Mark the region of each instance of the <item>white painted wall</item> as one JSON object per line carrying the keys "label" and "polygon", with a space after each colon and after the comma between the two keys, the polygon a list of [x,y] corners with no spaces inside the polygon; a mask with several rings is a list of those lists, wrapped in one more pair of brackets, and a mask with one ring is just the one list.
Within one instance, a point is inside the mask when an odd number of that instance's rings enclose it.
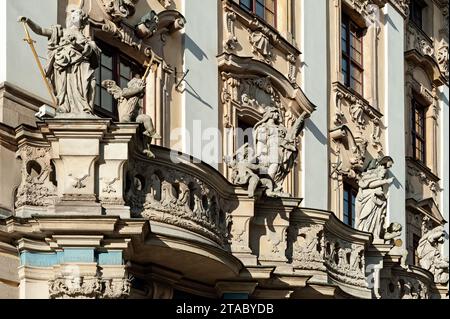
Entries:
{"label": "white painted wall", "polygon": [[[449,214],[450,208],[449,206],[450,190],[449,162],[450,164],[449,147],[448,143],[450,140],[450,136],[449,132],[450,128],[449,121],[450,117],[449,102],[449,86],[440,86],[440,110],[441,108],[440,121],[441,138],[440,153],[441,156],[440,161],[441,165],[440,170],[441,183],[440,187],[444,190],[441,194],[441,198],[440,209],[443,216],[447,223],[445,227],[447,234],[449,233]],[[444,248],[443,255],[448,258],[449,256],[449,240],[448,237],[444,244]]]}
{"label": "white painted wall", "polygon": [[[185,83],[183,114],[182,120],[185,129],[190,134],[183,137],[183,152],[198,158],[217,168],[221,156],[219,150],[221,140],[218,136],[214,139],[210,136],[206,136],[207,129],[211,128],[210,132],[216,132],[219,125],[218,110],[218,69],[217,65],[218,43],[218,29],[217,1],[191,0],[184,0],[183,9],[187,22],[185,29],[184,45],[185,71],[190,70]],[[203,142],[200,135],[204,135]]]}
{"label": "white painted wall", "polygon": [[394,159],[394,165],[390,171],[395,180],[389,189],[388,195],[387,220],[389,223],[396,222],[403,226],[402,239],[403,243],[406,244],[406,221],[405,200],[406,186],[405,147],[405,126],[404,109],[405,105],[404,88],[404,18],[388,3],[383,9],[386,19],[385,32],[385,59],[386,63],[385,82],[385,105],[386,145],[386,153]]}
{"label": "white painted wall", "polygon": [[[6,62],[6,73],[4,79],[5,80],[43,98],[50,100],[49,94],[41,77],[34,58],[30,49],[27,43],[22,40],[25,38],[24,30],[22,24],[17,22],[18,16],[25,16],[42,26],[47,27],[57,23],[57,0],[41,0],[37,1],[23,0],[0,0],[3,6],[6,1],[5,10],[0,10],[0,23],[6,23],[6,48],[0,50],[6,51],[6,60],[0,52],[1,64]],[[47,39],[36,35],[30,31],[31,36],[36,42],[36,49],[43,65],[45,67],[47,52]],[[5,28],[0,28],[0,30],[5,30]],[[0,42],[2,37],[0,32]],[[0,81],[2,79],[0,71]]]}
{"label": "white painted wall", "polygon": [[307,122],[303,141],[302,164],[303,178],[302,183],[303,195],[302,193],[304,207],[320,209],[328,209],[328,159],[327,139],[328,123],[327,60],[327,47],[328,43],[327,34],[327,7],[328,5],[326,0],[302,0],[302,15],[301,19],[302,23],[301,46],[303,66],[302,71],[302,88],[307,96],[318,108]]}
{"label": "white painted wall", "polygon": [[0,83],[4,82],[6,79],[6,32],[7,34],[6,25],[6,4],[7,0],[0,0]]}

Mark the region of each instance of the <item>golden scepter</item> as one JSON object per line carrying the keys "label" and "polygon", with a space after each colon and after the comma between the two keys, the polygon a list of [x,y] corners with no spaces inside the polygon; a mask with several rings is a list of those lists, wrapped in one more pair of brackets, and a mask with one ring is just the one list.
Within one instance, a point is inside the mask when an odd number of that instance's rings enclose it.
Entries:
{"label": "golden scepter", "polygon": [[[153,65],[154,55],[152,51],[150,51],[150,59],[148,63],[147,62],[147,67],[142,79],[144,84],[145,82],[146,84],[147,77],[149,76],[151,69]],[[144,65],[145,67],[145,64]]]}
{"label": "golden scepter", "polygon": [[28,43],[32,51],[34,57],[38,66],[39,70],[48,90],[49,93],[53,102],[53,106],[56,110],[57,106],[57,101],[54,95],[51,87],[47,79],[45,72],[38,55],[37,53],[34,45],[35,41],[31,38],[27,25],[25,21],[21,21],[23,25],[25,32],[26,38],[23,40]]}

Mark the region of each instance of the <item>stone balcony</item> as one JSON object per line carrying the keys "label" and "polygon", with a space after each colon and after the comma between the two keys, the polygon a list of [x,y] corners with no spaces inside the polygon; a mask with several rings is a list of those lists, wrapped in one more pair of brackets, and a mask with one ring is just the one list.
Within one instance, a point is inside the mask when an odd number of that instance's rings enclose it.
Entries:
{"label": "stone balcony", "polygon": [[[102,298],[171,298],[174,290],[191,291],[206,297],[220,297],[224,293],[244,293],[255,298],[300,298],[310,296],[372,298],[373,290],[368,281],[371,274],[371,264],[381,263],[388,255],[393,245],[386,243],[374,253],[371,234],[355,230],[339,221],[333,213],[300,207],[301,199],[264,197],[262,189],[258,189],[256,198],[249,198],[245,189],[231,184],[214,168],[187,155],[152,145],[155,158],[150,158],[142,153],[140,127],[136,124],[114,123],[107,119],[91,118],[66,120],[55,118],[38,122],[37,128],[23,126],[16,128],[17,156],[22,161],[22,181],[17,191],[14,215],[0,221],[0,232],[10,246],[20,251],[19,284],[29,288],[26,298],[73,298],[77,297]],[[48,284],[48,295],[33,294]],[[74,282],[74,268],[80,279]],[[134,276],[133,282],[128,279],[129,273]],[[143,284],[148,289],[135,288]],[[424,277],[431,276],[426,270]]]}

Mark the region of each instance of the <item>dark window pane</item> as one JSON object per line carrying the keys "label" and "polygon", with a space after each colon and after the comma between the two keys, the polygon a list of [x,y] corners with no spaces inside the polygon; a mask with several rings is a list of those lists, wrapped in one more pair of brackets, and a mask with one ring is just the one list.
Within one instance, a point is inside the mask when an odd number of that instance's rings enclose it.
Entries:
{"label": "dark window pane", "polygon": [[113,78],[113,72],[110,70],[106,68],[102,67],[101,68],[101,77],[100,75],[101,81],[106,80],[112,80]]}
{"label": "dark window pane", "polygon": [[239,128],[237,136],[238,141],[237,142],[238,148],[242,147],[244,144],[248,143],[251,148],[253,148],[253,125],[251,125],[239,119],[238,124],[238,128]]}
{"label": "dark window pane", "polygon": [[342,14],[341,33],[342,59],[341,63],[342,65],[343,83],[361,95],[363,92],[363,67],[362,69],[363,61],[362,34],[363,34],[362,29],[357,26],[346,14]]}
{"label": "dark window pane", "polygon": [[113,99],[112,95],[107,92],[103,87],[101,90],[101,103],[102,103],[101,107],[107,111],[109,112],[113,112]]}
{"label": "dark window pane", "polygon": [[120,64],[120,76],[130,79],[131,79],[132,75],[131,67],[129,65],[122,62]]}
{"label": "dark window pane", "polygon": [[426,5],[423,0],[413,0],[411,1],[410,2],[410,18],[412,22],[416,24],[419,28],[423,28],[423,11],[426,6]]}
{"label": "dark window pane", "polygon": [[104,53],[102,53],[101,56],[101,65],[110,69],[114,68],[113,67],[113,60],[112,56],[110,56]]}
{"label": "dark window pane", "polygon": [[265,13],[264,15],[265,10],[264,9],[264,5],[262,5],[258,2],[256,3],[255,14],[258,16],[264,19],[265,17]]}
{"label": "dark window pane", "polygon": [[249,11],[252,11],[252,8],[253,0],[240,0],[240,6],[244,8]]}

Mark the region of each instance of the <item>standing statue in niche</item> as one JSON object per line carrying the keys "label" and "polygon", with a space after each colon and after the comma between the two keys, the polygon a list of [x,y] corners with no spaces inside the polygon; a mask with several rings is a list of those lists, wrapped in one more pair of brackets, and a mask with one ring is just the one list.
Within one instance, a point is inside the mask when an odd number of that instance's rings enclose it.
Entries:
{"label": "standing statue in niche", "polygon": [[303,113],[295,122],[291,128],[286,128],[283,123],[283,119],[279,109],[274,106],[270,106],[265,113],[262,120],[255,125],[254,129],[256,158],[259,165],[261,174],[269,176],[274,183],[275,187],[274,192],[282,192],[283,183],[285,179],[294,166],[298,151],[296,144],[297,139],[304,127],[306,113]]}
{"label": "standing statue in niche", "polygon": [[140,114],[141,107],[139,102],[144,97],[146,86],[145,77],[143,80],[140,75],[136,75],[132,80],[130,80],[126,88],[122,89],[112,80],[106,80],[102,82],[102,86],[118,101],[119,122],[124,123],[136,122],[144,126],[144,148],[143,152],[150,158],[155,158],[154,154],[151,152],[150,147],[153,139],[160,139],[161,137],[156,131],[151,117],[144,114]]}
{"label": "standing statue in niche", "polygon": [[44,28],[38,25],[28,18],[20,16],[19,21],[27,24],[35,34],[48,37],[48,56],[47,65],[45,69],[45,75],[50,82],[57,101],[57,113],[85,114],[93,114],[95,92],[96,84],[94,74],[99,62],[100,50],[92,39],[84,35],[83,31],[88,22],[88,15],[81,9],[74,9],[69,13],[66,28],[64,28],[60,25],[55,25],[48,28]]}
{"label": "standing statue in niche", "polygon": [[355,209],[356,211],[356,228],[359,230],[372,233],[375,239],[383,239],[385,231],[385,220],[387,204],[387,198],[385,193],[384,186],[389,185],[393,182],[393,178],[387,178],[388,169],[393,165],[392,157],[386,156],[379,159],[375,159],[370,162],[367,169],[362,173],[358,183],[359,189],[356,199]]}
{"label": "standing statue in niche", "polygon": [[306,118],[306,113],[302,114],[289,129],[284,126],[281,112],[278,107],[274,106],[267,107],[262,119],[254,127],[254,150],[250,145],[246,144],[239,149],[232,157],[225,158],[225,161],[233,171],[233,175],[232,182],[239,185],[248,185],[248,193],[249,197],[254,197],[256,188],[261,184],[265,189],[265,194],[270,197],[286,197],[291,195],[283,192],[283,183],[285,179],[294,166],[298,151],[296,143],[297,139],[304,127],[304,123]]}
{"label": "standing statue in niche", "polygon": [[446,233],[443,226],[439,226],[433,229],[430,227],[429,220],[426,216],[422,223],[422,237],[419,242],[417,249],[417,256],[419,260],[419,265],[423,268],[430,271],[434,276],[435,282],[444,285],[448,284],[449,278],[449,264],[448,260],[443,258],[441,254],[441,247],[444,241]]}

